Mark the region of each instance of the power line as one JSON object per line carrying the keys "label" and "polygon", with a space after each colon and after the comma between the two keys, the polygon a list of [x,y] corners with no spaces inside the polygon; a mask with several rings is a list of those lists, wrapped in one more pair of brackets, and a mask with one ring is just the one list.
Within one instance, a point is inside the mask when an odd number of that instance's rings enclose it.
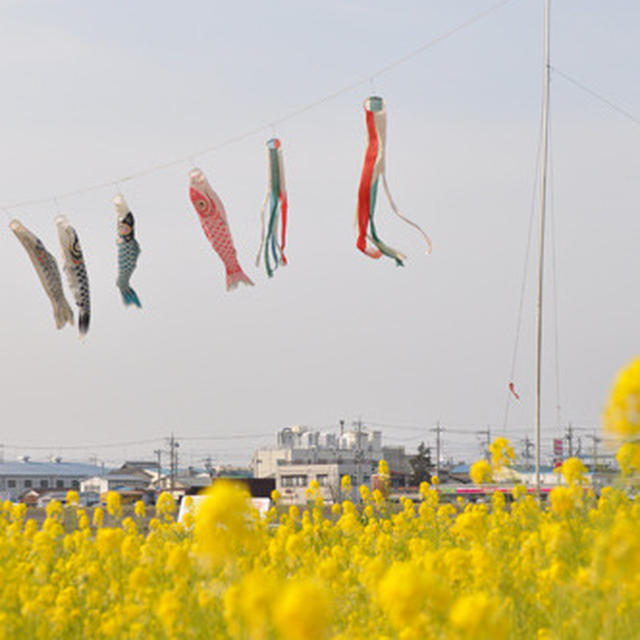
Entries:
{"label": "power line", "polygon": [[[166,438],[158,437],[149,439],[103,443],[91,443],[67,445],[55,444],[44,445],[40,444],[16,443],[3,443],[4,448],[13,449],[44,450],[87,450],[124,447],[152,444],[163,442]],[[213,436],[176,436],[176,439],[191,441],[207,441],[214,440],[218,441],[239,440],[269,437],[273,435],[272,433],[262,433],[260,434],[237,434]]]}
{"label": "power line", "polygon": [[177,436],[180,440],[191,441],[200,441],[223,440],[235,440],[256,438],[273,437],[273,432],[268,433],[254,434],[235,434],[227,436]]}
{"label": "power line", "polygon": [[3,444],[5,448],[17,449],[40,450],[88,450],[110,448],[124,447],[156,443],[163,440],[162,438],[155,438],[151,439],[132,441],[107,443],[91,444],[63,445],[58,444],[42,445],[20,444]]}
{"label": "power line", "polygon": [[181,164],[192,161],[195,157],[203,156],[254,136],[266,130],[271,130],[275,126],[290,120],[357,88],[409,61],[417,56],[485,18],[511,2],[513,0],[501,0],[501,1],[475,14],[468,19],[437,37],[432,39],[375,71],[366,77],[346,85],[339,89],[284,115],[215,144],[166,162],[156,164],[116,179],[107,180],[84,187],[47,197],[0,206],[0,209],[14,209],[44,203],[110,187],[118,188],[119,184],[159,171]]}

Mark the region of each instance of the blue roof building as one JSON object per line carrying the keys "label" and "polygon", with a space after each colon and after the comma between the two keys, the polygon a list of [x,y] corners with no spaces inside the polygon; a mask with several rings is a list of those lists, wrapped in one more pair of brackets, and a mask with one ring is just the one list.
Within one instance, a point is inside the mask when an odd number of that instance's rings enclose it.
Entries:
{"label": "blue roof building", "polygon": [[0,496],[4,499],[15,500],[26,491],[31,489],[41,492],[53,489],[62,490],[80,490],[80,480],[103,472],[102,468],[94,465],[81,463],[65,462],[58,458],[51,462],[35,462],[26,457],[20,461],[12,462],[0,462]]}

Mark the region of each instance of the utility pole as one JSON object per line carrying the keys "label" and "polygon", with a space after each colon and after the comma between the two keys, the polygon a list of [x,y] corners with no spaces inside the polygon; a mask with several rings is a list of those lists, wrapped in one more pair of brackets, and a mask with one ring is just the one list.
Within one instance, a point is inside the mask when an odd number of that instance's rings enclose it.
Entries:
{"label": "utility pole", "polygon": [[171,435],[168,439],[170,462],[170,491],[173,493],[175,490],[175,481],[177,473],[178,465],[178,450],[179,444],[176,440],[173,431]]}
{"label": "utility pole", "polygon": [[540,497],[541,432],[542,352],[543,295],[545,225],[547,192],[549,133],[550,74],[550,0],[545,0],[544,49],[544,74],[542,120],[542,145],[540,175],[540,227],[538,266],[538,279],[536,313],[536,348],[535,421],[535,478],[536,498]]}
{"label": "utility pole", "polygon": [[357,487],[358,485],[358,489],[362,483],[361,465],[362,461],[362,448],[361,444],[362,426],[362,420],[358,419],[355,424],[357,428],[356,435],[356,450],[355,455]]}
{"label": "utility pole", "polygon": [[593,474],[595,474],[597,467],[598,447],[598,443],[601,442],[601,438],[598,437],[594,431],[594,434],[589,436],[592,440],[592,462]]}
{"label": "utility pole", "polygon": [[530,440],[528,436],[525,436],[524,449],[525,466],[527,471],[529,471],[531,467],[530,462],[531,458],[531,454],[530,452],[532,447],[534,446],[532,441]]}
{"label": "utility pole", "polygon": [[440,476],[440,469],[441,447],[441,443],[440,434],[445,430],[441,426],[438,420],[435,427],[430,430],[436,433],[436,459],[435,464],[436,476]]}
{"label": "utility pole", "polygon": [[484,430],[478,431],[477,434],[486,436],[486,441],[485,446],[483,452],[485,458],[488,462],[490,459],[490,451],[491,435],[491,431],[489,426]]}
{"label": "utility pole", "polygon": [[568,426],[567,429],[567,434],[566,438],[568,445],[568,453],[569,457],[573,457],[573,432],[574,430],[571,422]]}
{"label": "utility pole", "polygon": [[158,478],[158,482],[159,482],[161,477],[162,471],[162,466],[161,461],[162,451],[161,449],[157,449],[153,451],[156,456],[156,462]]}

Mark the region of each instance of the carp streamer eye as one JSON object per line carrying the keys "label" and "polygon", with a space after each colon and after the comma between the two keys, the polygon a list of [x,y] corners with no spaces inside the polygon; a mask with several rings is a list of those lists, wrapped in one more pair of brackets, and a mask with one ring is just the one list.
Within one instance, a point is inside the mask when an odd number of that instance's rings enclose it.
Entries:
{"label": "carp streamer eye", "polygon": [[207,202],[203,199],[199,199],[196,204],[199,210],[204,211],[207,209]]}
{"label": "carp streamer eye", "polygon": [[74,234],[71,247],[70,252],[74,258],[78,259],[82,259],[82,252],[80,246],[78,237]]}

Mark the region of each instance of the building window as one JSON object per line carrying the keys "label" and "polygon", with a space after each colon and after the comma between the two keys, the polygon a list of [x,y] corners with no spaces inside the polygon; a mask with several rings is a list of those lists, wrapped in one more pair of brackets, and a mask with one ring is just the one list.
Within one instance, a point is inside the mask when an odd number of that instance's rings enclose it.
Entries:
{"label": "building window", "polygon": [[282,475],[282,487],[307,487],[307,475]]}
{"label": "building window", "polygon": [[16,480],[9,479],[7,485],[8,483],[8,488],[15,488],[16,486]]}
{"label": "building window", "polygon": [[328,474],[319,474],[315,476],[319,486],[324,487],[328,486],[329,482],[329,478]]}
{"label": "building window", "polygon": [[44,479],[40,481],[40,488],[44,488],[44,489],[48,488],[48,480]]}
{"label": "building window", "polygon": [[64,488],[64,481],[62,480],[57,480],[56,483],[56,488],[60,489]]}
{"label": "building window", "polygon": [[30,479],[28,479],[24,481],[24,487],[27,488],[31,488],[32,486],[32,480]]}
{"label": "building window", "polygon": [[72,480],[71,485],[73,489],[79,489],[80,484],[78,480]]}

